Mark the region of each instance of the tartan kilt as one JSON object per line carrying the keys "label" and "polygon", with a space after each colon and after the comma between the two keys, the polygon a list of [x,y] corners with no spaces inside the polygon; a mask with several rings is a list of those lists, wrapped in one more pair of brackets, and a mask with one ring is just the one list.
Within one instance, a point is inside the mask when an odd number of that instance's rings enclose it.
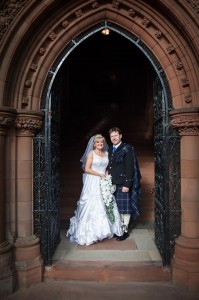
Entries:
{"label": "tartan kilt", "polygon": [[132,210],[131,200],[130,193],[128,192],[126,193],[122,192],[122,186],[118,186],[120,187],[117,187],[116,192],[114,194],[118,208],[120,214],[131,214]]}

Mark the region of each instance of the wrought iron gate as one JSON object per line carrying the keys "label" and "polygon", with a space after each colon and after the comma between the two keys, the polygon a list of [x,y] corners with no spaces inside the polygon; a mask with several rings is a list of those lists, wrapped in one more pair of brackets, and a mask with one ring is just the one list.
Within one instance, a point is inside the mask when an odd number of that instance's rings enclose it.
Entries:
{"label": "wrought iron gate", "polygon": [[165,98],[165,94],[159,79],[157,78],[154,83],[154,138],[155,160],[155,241],[163,261],[164,266],[169,266],[173,254],[175,238],[180,235],[181,227],[180,189],[180,138],[176,130],[173,129],[169,120],[169,105]]}
{"label": "wrought iron gate", "polygon": [[[42,104],[42,108],[45,113],[45,125],[42,130],[34,139],[34,224],[35,234],[40,237],[41,245],[41,250],[45,266],[51,264],[53,255],[56,248],[60,241],[60,218],[59,214],[60,204],[60,172],[59,168],[60,162],[60,157],[59,153],[60,149],[60,136],[59,132],[60,126],[60,117],[59,76],[57,76],[51,89],[48,87],[48,91],[46,99]],[[48,76],[52,76],[50,72]]]}

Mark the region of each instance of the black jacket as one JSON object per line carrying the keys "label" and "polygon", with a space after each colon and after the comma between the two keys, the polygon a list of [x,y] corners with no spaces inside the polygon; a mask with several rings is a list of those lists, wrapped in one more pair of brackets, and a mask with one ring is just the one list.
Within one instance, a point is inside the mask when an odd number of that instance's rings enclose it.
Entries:
{"label": "black jacket", "polygon": [[[129,147],[129,145],[123,143],[122,142],[113,154],[112,151],[113,147],[110,147],[108,151],[109,157],[109,163],[107,168],[108,172],[108,173],[112,175],[112,180],[113,184],[120,185],[130,188],[131,188],[133,182],[134,172],[133,166],[134,160],[134,155],[133,151],[134,151],[133,147]],[[125,155],[121,155],[124,153],[124,147],[128,147],[128,151],[126,151]]]}
{"label": "black jacket", "polygon": [[117,149],[113,155],[112,151],[112,147],[110,147],[108,152],[109,154],[109,160],[108,171],[112,176],[112,180],[114,184],[129,187],[130,197],[131,198],[132,210],[131,217],[134,222],[140,215],[140,211],[141,189],[141,175],[138,163],[134,149],[131,145],[122,143]]}

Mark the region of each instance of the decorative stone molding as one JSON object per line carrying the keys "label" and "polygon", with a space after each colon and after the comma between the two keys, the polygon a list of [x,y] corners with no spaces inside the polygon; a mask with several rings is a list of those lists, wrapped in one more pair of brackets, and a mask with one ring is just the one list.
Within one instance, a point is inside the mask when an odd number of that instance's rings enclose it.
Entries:
{"label": "decorative stone molding", "polygon": [[[25,83],[23,82],[21,83],[25,85],[21,89],[21,94],[25,97],[21,101],[21,108],[25,108],[30,105],[31,98],[26,98],[27,94],[27,89],[33,86],[35,87],[35,81],[38,80],[38,77],[32,77],[32,73],[37,71],[42,66],[42,62],[40,62],[49,51],[51,51],[52,47],[51,43],[55,40],[56,41],[57,37],[62,35],[64,30],[70,25],[68,24],[74,25],[77,19],[81,19],[81,17],[87,14],[94,13],[92,10],[96,10],[100,7],[106,9],[108,5],[110,10],[111,9],[115,11],[115,14],[121,8],[120,13],[124,15],[124,17],[126,13],[138,26],[142,26],[146,30],[148,29],[154,32],[154,36],[158,41],[159,44],[164,38],[163,34],[156,25],[153,21],[152,14],[144,15],[144,10],[138,10],[134,7],[127,1],[116,0],[101,1],[94,0],[90,2],[85,1],[81,1],[81,4],[77,6],[76,10],[70,10],[64,15],[62,21],[61,18],[58,24],[56,19],[54,25],[52,24],[50,31],[44,33],[43,40],[42,44],[38,43],[38,48],[36,53],[31,58],[32,62],[28,71]],[[181,61],[180,60],[177,51],[173,46],[170,39],[168,34],[165,41],[167,43],[165,49],[166,54],[171,54],[176,52],[176,61]],[[6,3],[10,2],[10,4],[6,4],[9,8],[18,6],[15,4],[11,5],[12,2],[19,3],[17,2],[23,3],[23,7],[29,1],[23,0],[17,1],[7,0]],[[179,70],[183,68],[180,62],[176,63],[176,69]],[[0,22],[1,20],[1,10],[0,12]],[[191,100],[186,98],[186,100],[190,101]],[[190,93],[187,90],[186,93]],[[182,85],[184,87],[183,82]]]}
{"label": "decorative stone molding", "polygon": [[166,50],[169,55],[170,54],[174,53],[175,51],[174,47],[170,44],[166,47]]}
{"label": "decorative stone molding", "polygon": [[53,31],[52,31],[49,36],[49,39],[52,41],[56,39],[56,37],[57,37],[55,32]]}
{"label": "decorative stone molding", "polygon": [[185,95],[185,102],[187,103],[191,103],[192,102],[192,98],[190,94],[186,94],[188,95]]}
{"label": "decorative stone molding", "polygon": [[170,113],[171,117],[171,123],[174,128],[177,128],[181,136],[182,135],[199,135],[199,109],[194,109],[186,110],[182,109],[178,110],[177,110]]}
{"label": "decorative stone molding", "polygon": [[0,244],[0,254],[7,253],[12,247],[12,245],[6,241],[4,241],[4,242]]}
{"label": "decorative stone molding", "polygon": [[4,242],[0,244],[0,280],[2,280],[11,276],[12,276],[13,272],[14,272],[12,259],[13,259],[12,249],[13,247],[11,244],[6,241],[4,241]]}
{"label": "decorative stone molding", "polygon": [[22,96],[22,102],[21,102],[23,106],[28,106],[29,102],[29,97],[28,96],[24,96],[23,98]]}
{"label": "decorative stone molding", "polygon": [[100,5],[99,4],[96,0],[92,5],[92,8],[95,9],[99,8]]}
{"label": "decorative stone molding", "polygon": [[133,9],[130,9],[129,12],[129,17],[130,15],[133,19],[135,17],[136,13]]}
{"label": "decorative stone molding", "polygon": [[181,61],[177,61],[175,62],[176,68],[177,70],[181,70],[183,67],[183,65]]}
{"label": "decorative stone molding", "polygon": [[16,274],[18,281],[18,286],[19,288],[23,288],[31,286],[41,282],[42,280],[43,265],[43,261],[40,252],[40,240],[36,235],[32,235],[32,236],[23,237],[19,237],[17,238],[15,244],[14,242],[15,250],[15,262]]}
{"label": "decorative stone molding", "polygon": [[196,13],[199,14],[199,1],[197,0],[186,0]]}
{"label": "decorative stone molding", "polygon": [[112,1],[112,6],[114,9],[118,9],[119,7],[120,2],[115,0]]}
{"label": "decorative stone molding", "polygon": [[17,238],[15,244],[14,244],[16,248],[28,247],[36,245],[39,243],[39,238],[35,235],[31,235],[33,236],[23,237],[20,238],[20,237]]}
{"label": "decorative stone molding", "polygon": [[37,68],[38,68],[38,64],[36,63],[32,63],[30,67],[31,70],[35,72],[36,72]]}
{"label": "decorative stone molding", "polygon": [[17,114],[17,116],[15,120],[15,127],[17,131],[17,136],[33,136],[42,128],[43,120],[43,113],[39,112],[36,113],[31,111],[27,112],[28,111],[24,111]]}
{"label": "decorative stone molding", "polygon": [[5,107],[0,107],[0,135],[5,135],[7,134],[7,130],[11,127],[14,126],[14,123],[16,111],[14,109],[10,109]]}
{"label": "decorative stone molding", "polygon": [[144,17],[142,21],[142,25],[147,28],[150,24],[151,23],[150,20],[145,17]]}
{"label": "decorative stone molding", "polygon": [[76,17],[79,18],[83,16],[83,13],[81,9],[79,9],[79,10],[75,12]]}
{"label": "decorative stone molding", "polygon": [[157,30],[155,34],[155,36],[158,38],[156,39],[161,39],[162,37],[162,32],[159,30]]}
{"label": "decorative stone molding", "polygon": [[188,86],[189,85],[189,81],[188,78],[182,78],[181,81],[183,87]]}
{"label": "decorative stone molding", "polygon": [[39,50],[39,55],[43,56],[45,54],[46,50],[44,47],[41,47]]}
{"label": "decorative stone molding", "polygon": [[27,79],[25,83],[25,85],[28,89],[29,88],[32,86],[32,83],[30,79]]}
{"label": "decorative stone molding", "polygon": [[69,22],[70,21],[66,20],[61,23],[61,27],[64,29],[68,27],[69,23]]}
{"label": "decorative stone molding", "polygon": [[17,234],[16,231],[9,229],[7,233],[7,241],[12,245],[15,243]]}
{"label": "decorative stone molding", "polygon": [[4,7],[0,12],[0,43],[8,29],[13,20],[14,20],[20,11],[21,11],[28,1],[29,0],[23,0],[21,1],[6,1],[6,3]]}
{"label": "decorative stone molding", "polygon": [[41,264],[41,256],[37,256],[37,257],[30,259],[31,260],[18,261],[15,262],[16,270],[18,271],[22,271],[32,269],[40,266]]}

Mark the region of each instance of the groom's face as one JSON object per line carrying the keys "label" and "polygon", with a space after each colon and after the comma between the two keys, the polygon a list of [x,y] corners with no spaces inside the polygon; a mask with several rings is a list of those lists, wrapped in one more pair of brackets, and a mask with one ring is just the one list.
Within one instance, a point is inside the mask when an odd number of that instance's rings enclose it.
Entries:
{"label": "groom's face", "polygon": [[116,131],[114,131],[110,134],[110,138],[113,145],[115,145],[119,144],[122,138],[122,134],[118,134],[120,133]]}

